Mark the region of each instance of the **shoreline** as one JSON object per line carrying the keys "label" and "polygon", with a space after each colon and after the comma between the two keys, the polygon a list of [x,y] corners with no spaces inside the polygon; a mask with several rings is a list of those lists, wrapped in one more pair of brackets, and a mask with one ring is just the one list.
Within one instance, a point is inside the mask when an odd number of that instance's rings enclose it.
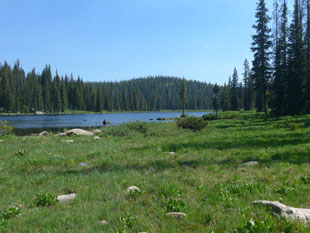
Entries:
{"label": "shoreline", "polygon": [[[69,112],[51,113],[45,113],[41,114],[29,113],[0,113],[0,116],[52,116],[71,115],[86,115],[105,114],[111,114],[130,113],[161,113],[182,112],[182,110],[162,110],[160,111],[116,111],[110,112],[106,111],[102,112],[96,112],[76,111]],[[184,112],[210,112],[213,110],[188,110]]]}

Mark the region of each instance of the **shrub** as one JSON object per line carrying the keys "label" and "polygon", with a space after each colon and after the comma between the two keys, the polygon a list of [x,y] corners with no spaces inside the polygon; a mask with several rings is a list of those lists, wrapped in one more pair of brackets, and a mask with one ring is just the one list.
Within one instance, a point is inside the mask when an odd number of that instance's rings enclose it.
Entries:
{"label": "shrub", "polygon": [[208,122],[206,121],[201,117],[192,117],[194,116],[178,120],[177,122],[177,126],[180,128],[194,130],[192,131],[197,131],[201,130],[207,126]]}
{"label": "shrub", "polygon": [[13,129],[13,127],[9,125],[10,124],[6,121],[2,122],[4,121],[0,121],[0,135],[7,135],[12,133]]}
{"label": "shrub", "polygon": [[129,129],[129,130],[134,131],[145,134],[147,132],[148,128],[147,124],[145,122],[141,122],[137,121],[133,123],[128,123],[127,126]]}
{"label": "shrub", "polygon": [[50,192],[45,193],[39,194],[35,197],[34,204],[35,206],[40,207],[48,207],[53,205],[58,202],[57,196],[54,194]]}

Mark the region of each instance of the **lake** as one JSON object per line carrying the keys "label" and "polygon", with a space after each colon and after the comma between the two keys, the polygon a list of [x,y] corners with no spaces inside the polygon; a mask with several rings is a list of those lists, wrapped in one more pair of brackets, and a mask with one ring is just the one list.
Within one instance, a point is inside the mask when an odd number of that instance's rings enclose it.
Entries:
{"label": "lake", "polygon": [[[124,123],[139,121],[148,122],[156,122],[158,118],[171,118],[176,117],[182,114],[179,112],[147,112],[143,113],[118,113],[96,114],[81,114],[59,115],[43,115],[39,116],[29,115],[1,116],[0,117],[0,121],[8,121],[14,128],[14,133],[21,136],[24,135],[28,135],[32,133],[36,133],[40,132],[44,130],[55,131],[55,132],[65,128],[92,128],[103,127],[103,120],[106,120],[110,122],[112,126],[118,125]],[[185,112],[189,115],[194,116],[201,116],[209,112]]]}

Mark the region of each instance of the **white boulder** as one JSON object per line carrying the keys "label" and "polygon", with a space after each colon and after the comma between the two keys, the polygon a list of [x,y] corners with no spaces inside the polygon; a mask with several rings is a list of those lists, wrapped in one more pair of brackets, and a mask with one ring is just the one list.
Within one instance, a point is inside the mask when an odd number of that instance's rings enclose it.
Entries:
{"label": "white boulder", "polygon": [[252,202],[255,206],[260,205],[268,207],[274,213],[280,215],[280,217],[287,219],[296,220],[300,220],[306,223],[309,223],[310,221],[310,209],[300,208],[296,208],[288,206],[285,205],[277,201],[273,201],[259,200],[259,201]]}

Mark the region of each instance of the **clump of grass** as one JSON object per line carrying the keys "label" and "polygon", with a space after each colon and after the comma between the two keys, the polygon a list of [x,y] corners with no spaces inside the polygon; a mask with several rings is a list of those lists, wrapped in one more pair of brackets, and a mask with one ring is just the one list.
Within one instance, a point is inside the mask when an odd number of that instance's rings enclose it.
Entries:
{"label": "clump of grass", "polygon": [[304,176],[300,177],[300,180],[305,184],[310,184],[310,176]]}
{"label": "clump of grass", "polygon": [[16,153],[15,151],[15,155],[19,156],[23,156],[28,152],[24,149],[22,149],[18,150]]}
{"label": "clump of grass", "polygon": [[21,214],[22,211],[20,207],[15,206],[11,206],[13,207],[10,207],[6,209],[2,212],[2,218],[5,220],[7,220],[17,216]]}
{"label": "clump of grass", "polygon": [[186,205],[185,201],[184,201],[180,199],[176,199],[168,198],[169,199],[164,198],[163,201],[163,203],[165,207],[166,212],[179,212],[184,211],[187,205]]}
{"label": "clump of grass", "polygon": [[37,207],[49,207],[56,204],[58,202],[57,195],[53,193],[49,192],[47,192],[45,193],[37,194],[34,201],[33,205]]}
{"label": "clump of grass", "polygon": [[[136,226],[137,224],[137,218],[135,216],[129,215],[126,217],[120,217],[120,220],[123,225],[124,228],[126,229],[130,229]],[[120,231],[123,232],[125,231]]]}
{"label": "clump of grass", "polygon": [[295,187],[294,183],[293,185],[287,182],[288,183],[284,183],[280,188],[276,189],[276,193],[283,194],[288,194],[290,192],[295,191]]}

